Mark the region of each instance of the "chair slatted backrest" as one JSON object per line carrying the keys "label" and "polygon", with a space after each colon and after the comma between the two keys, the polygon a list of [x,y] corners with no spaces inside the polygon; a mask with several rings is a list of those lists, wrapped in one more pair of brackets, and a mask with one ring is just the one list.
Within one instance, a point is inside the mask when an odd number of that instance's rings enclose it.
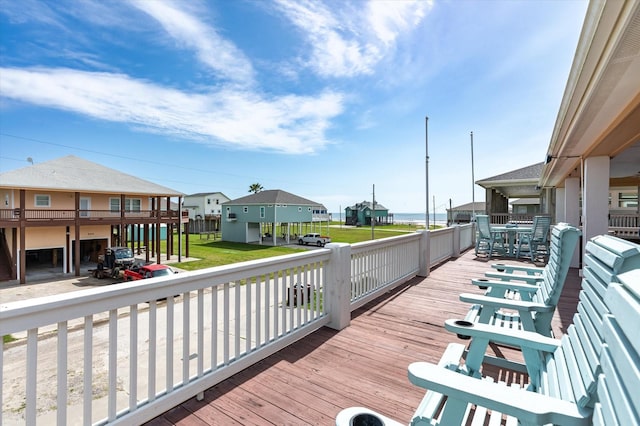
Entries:
{"label": "chair slatted backrest", "polygon": [[562,267],[563,256],[566,255],[567,245],[570,241],[563,243],[563,234],[566,238],[569,234],[565,235],[568,229],[561,224],[555,226],[552,231],[550,256],[542,274],[543,280],[540,285],[540,289],[533,297],[534,301],[546,304],[553,291],[555,281],[562,277]]}
{"label": "chair slatted backrest", "polygon": [[531,237],[532,241],[546,241],[548,234],[551,222],[551,216],[535,216],[534,218]]}
{"label": "chair slatted backrest", "polygon": [[602,373],[598,381],[598,400],[594,409],[593,424],[598,425],[625,425],[640,424],[640,326],[640,268],[619,275],[620,284],[613,284],[608,288],[605,300],[612,314],[605,319],[603,329],[605,344],[602,356]]}
{"label": "chair slatted backrest", "polygon": [[[552,231],[552,254],[546,267],[540,287],[533,296],[531,300],[550,306],[556,306],[558,302],[564,286],[573,255],[577,245],[581,233],[578,229],[567,224],[561,223],[554,227]],[[535,318],[536,328],[540,333],[549,328],[554,312],[535,312]]]}
{"label": "chair slatted backrest", "polygon": [[591,407],[595,404],[598,377],[601,372],[601,357],[604,338],[604,322],[609,313],[609,307],[604,300],[611,282],[617,283],[619,271],[627,271],[637,266],[640,261],[640,246],[626,242],[615,237],[606,236],[593,238],[587,246],[587,258],[583,271],[582,289],[580,293],[577,312],[573,318],[573,322],[561,340],[561,346],[551,355],[544,355],[540,373],[536,374],[535,369],[531,370],[532,384],[539,387],[542,392],[573,402],[582,407]]}
{"label": "chair slatted backrest", "polygon": [[482,238],[491,238],[490,224],[488,215],[476,215],[476,220],[478,228],[479,237]]}

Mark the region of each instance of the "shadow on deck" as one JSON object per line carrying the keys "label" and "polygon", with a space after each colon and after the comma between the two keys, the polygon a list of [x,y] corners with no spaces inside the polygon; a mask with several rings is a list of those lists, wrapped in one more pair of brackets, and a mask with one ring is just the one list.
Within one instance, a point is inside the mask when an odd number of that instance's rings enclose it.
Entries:
{"label": "shadow on deck", "polygon": [[[480,277],[490,266],[486,259],[476,258],[472,249],[458,259],[447,262],[432,270],[428,278],[415,278],[378,299],[353,312],[350,326],[340,331],[324,328],[207,390],[201,402],[193,398],[150,421],[148,425],[315,424],[334,424],[336,415],[341,409],[351,406],[365,406],[404,423],[410,420],[425,391],[407,380],[407,365],[419,360],[437,363],[448,344],[459,339],[444,329],[445,319],[464,317],[470,305],[457,300],[461,292],[484,292],[469,285],[471,278]],[[553,320],[553,329],[556,336],[563,334],[571,321],[576,309],[580,282],[577,269],[571,269]],[[508,381],[525,382],[527,377],[515,372],[495,369],[484,373]],[[508,348],[494,348],[511,359],[519,359],[520,353]]]}

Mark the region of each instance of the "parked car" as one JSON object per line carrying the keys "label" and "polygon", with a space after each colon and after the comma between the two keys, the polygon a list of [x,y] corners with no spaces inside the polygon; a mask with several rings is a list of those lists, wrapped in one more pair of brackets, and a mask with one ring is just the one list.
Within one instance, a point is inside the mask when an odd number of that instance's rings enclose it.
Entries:
{"label": "parked car", "polygon": [[323,236],[318,233],[308,233],[298,238],[298,244],[303,245],[307,245],[311,244],[319,246],[319,247],[331,242],[331,238],[327,236]]}
{"label": "parked car", "polygon": [[178,272],[166,265],[160,264],[150,264],[148,265],[144,265],[136,269],[129,269],[124,271],[124,281],[131,281],[149,278],[171,275]]}

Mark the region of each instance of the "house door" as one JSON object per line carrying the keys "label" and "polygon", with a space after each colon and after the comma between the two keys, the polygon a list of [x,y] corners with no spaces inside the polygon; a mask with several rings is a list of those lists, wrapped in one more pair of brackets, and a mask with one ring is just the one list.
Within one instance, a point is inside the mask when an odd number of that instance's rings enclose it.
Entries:
{"label": "house door", "polygon": [[90,197],[80,197],[79,203],[80,213],[79,212],[80,217],[87,217],[91,216],[89,211],[91,208],[91,201]]}

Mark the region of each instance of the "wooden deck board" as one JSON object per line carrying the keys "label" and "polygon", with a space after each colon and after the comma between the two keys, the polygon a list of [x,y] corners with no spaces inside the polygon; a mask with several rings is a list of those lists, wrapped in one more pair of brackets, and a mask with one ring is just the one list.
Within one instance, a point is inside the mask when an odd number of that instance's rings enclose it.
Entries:
{"label": "wooden deck board", "polygon": [[[468,283],[489,269],[491,261],[476,258],[472,249],[455,261],[447,262],[432,270],[429,277],[414,279],[354,312],[350,326],[340,331],[324,328],[207,390],[203,402],[193,398],[148,423],[152,425],[255,424],[299,425],[316,424],[334,424],[335,417],[341,409],[356,405],[368,407],[401,422],[408,422],[424,394],[424,390],[412,385],[407,378],[407,365],[418,360],[437,363],[449,342],[462,342],[444,329],[444,320],[451,318],[463,318],[470,305],[459,301],[458,296],[461,292],[480,293],[485,292]],[[570,323],[576,308],[580,282],[577,270],[571,269],[553,321],[554,332],[557,336],[563,333]],[[506,371],[484,369],[484,373],[509,382],[525,382],[527,376]],[[520,353],[510,348],[496,348],[511,359],[519,359]]]}

